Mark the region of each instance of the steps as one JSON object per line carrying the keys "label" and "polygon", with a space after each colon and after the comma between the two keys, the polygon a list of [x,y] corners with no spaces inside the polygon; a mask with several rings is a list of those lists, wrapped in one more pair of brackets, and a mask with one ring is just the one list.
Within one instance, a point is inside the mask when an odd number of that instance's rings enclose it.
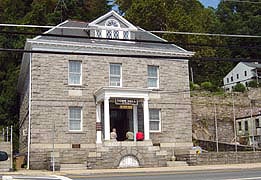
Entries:
{"label": "steps", "polygon": [[60,164],[60,171],[71,170],[83,170],[87,169],[87,168],[86,164]]}

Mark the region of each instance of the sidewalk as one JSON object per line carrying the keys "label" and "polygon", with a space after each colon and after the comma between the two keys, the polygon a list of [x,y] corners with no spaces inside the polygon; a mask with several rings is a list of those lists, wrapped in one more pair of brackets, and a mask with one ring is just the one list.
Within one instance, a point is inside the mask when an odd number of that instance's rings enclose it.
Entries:
{"label": "sidewalk", "polygon": [[0,175],[16,175],[35,176],[42,176],[59,175],[63,175],[61,176],[68,175],[92,175],[117,174],[121,174],[142,173],[164,173],[173,172],[171,173],[180,172],[202,171],[211,170],[230,170],[251,169],[255,169],[260,168],[261,170],[261,163],[252,163],[250,164],[240,164],[218,165],[211,165],[197,166],[175,167],[168,167],[146,168],[137,168],[115,169],[95,169],[77,170],[57,171],[53,173],[52,171],[42,170],[21,170],[13,172],[0,172]]}

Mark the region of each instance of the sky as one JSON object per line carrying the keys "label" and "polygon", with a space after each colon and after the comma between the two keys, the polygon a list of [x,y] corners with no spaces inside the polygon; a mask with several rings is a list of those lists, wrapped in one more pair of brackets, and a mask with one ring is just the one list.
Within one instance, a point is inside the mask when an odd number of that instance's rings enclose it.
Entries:
{"label": "sky", "polygon": [[221,0],[198,0],[206,7],[210,6],[216,8],[220,1]]}

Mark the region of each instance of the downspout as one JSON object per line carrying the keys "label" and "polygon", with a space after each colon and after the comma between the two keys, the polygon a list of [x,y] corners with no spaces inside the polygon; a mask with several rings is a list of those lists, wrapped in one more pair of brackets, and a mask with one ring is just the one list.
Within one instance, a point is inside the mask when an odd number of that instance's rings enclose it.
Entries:
{"label": "downspout", "polygon": [[28,117],[28,144],[27,159],[27,168],[29,171],[30,167],[30,151],[31,135],[31,63],[32,55],[30,52],[29,57],[29,102]]}

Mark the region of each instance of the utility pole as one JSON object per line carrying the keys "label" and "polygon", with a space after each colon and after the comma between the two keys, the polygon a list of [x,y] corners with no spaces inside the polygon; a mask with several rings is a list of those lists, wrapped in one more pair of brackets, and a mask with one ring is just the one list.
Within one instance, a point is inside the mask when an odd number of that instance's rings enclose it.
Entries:
{"label": "utility pole", "polygon": [[237,135],[236,122],[235,107],[234,94],[232,91],[232,98],[233,110],[233,114],[234,128],[234,132],[235,146],[235,152],[237,152]]}
{"label": "utility pole", "polygon": [[194,83],[194,76],[192,67],[190,68],[191,76],[191,82]]}
{"label": "utility pole", "polygon": [[11,148],[10,157],[10,170],[13,171],[13,127],[11,124],[10,133],[10,150]]}
{"label": "utility pole", "polygon": [[250,111],[251,115],[250,113],[251,119],[250,120],[252,124],[252,146],[254,153],[255,151],[255,146],[254,131],[254,124],[255,122],[253,117],[252,102],[251,100],[250,103]]}
{"label": "utility pole", "polygon": [[218,140],[219,142],[218,137],[218,126],[217,121],[216,108],[216,104],[214,100],[214,115],[215,125],[216,139],[216,151],[219,152],[219,147]]}

